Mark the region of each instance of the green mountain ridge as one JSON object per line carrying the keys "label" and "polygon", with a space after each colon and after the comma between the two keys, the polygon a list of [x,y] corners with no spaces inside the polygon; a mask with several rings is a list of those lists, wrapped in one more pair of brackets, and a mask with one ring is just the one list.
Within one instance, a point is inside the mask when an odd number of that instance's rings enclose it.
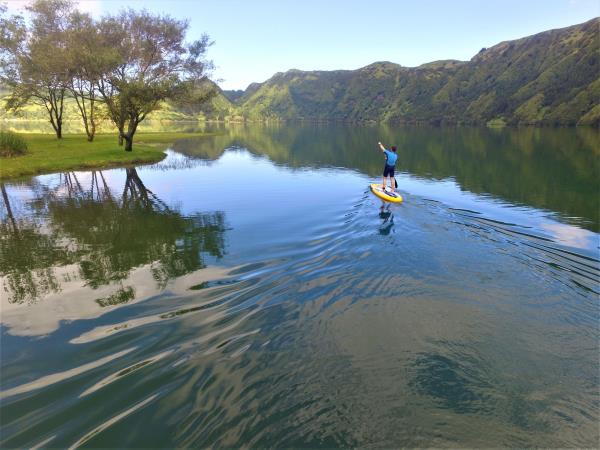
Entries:
{"label": "green mountain ridge", "polygon": [[506,41],[482,50],[469,61],[445,60],[430,62],[417,67],[406,67],[390,62],[377,62],[356,70],[312,71],[291,70],[283,73],[279,72],[263,83],[253,83],[238,99],[238,114],[250,120],[326,120],[356,122],[370,121],[381,122],[413,122],[483,124],[495,119],[511,124],[556,125],[598,125],[600,121],[600,78],[599,51],[600,19],[596,18],[584,23],[561,29],[547,31],[512,41]]}

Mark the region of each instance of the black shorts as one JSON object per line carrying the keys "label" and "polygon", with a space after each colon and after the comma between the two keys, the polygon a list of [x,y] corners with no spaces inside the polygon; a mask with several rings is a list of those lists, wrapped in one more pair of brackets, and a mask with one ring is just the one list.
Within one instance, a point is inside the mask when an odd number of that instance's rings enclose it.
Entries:
{"label": "black shorts", "polygon": [[391,176],[389,177],[394,177],[395,171],[395,166],[391,166],[386,164],[383,172],[383,176],[386,177]]}

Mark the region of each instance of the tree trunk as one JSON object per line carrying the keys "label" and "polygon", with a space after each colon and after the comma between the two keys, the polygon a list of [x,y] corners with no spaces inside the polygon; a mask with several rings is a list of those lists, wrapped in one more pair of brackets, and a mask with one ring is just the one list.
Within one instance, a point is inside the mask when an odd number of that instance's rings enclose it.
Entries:
{"label": "tree trunk", "polygon": [[12,224],[14,233],[18,236],[18,228],[12,211],[7,193],[5,187],[4,183],[0,183],[0,188],[7,212],[8,217]]}
{"label": "tree trunk", "polygon": [[55,118],[52,110],[49,110],[50,118],[50,122],[55,132],[58,139],[62,139],[62,121],[57,117]]}
{"label": "tree trunk", "polygon": [[[89,121],[90,133],[88,133],[88,142],[92,142],[94,139],[96,130],[95,113],[95,100],[93,96],[90,96],[90,108]],[[90,85],[92,85],[91,82]]]}
{"label": "tree trunk", "polygon": [[132,151],[133,137],[128,135],[125,135],[121,137],[123,137],[125,141],[125,151]]}
{"label": "tree trunk", "polygon": [[137,116],[135,116],[130,118],[128,125],[127,133],[122,133],[122,135],[125,140],[125,151],[132,151],[133,139],[135,133],[137,129],[138,123],[139,125],[139,120]]}
{"label": "tree trunk", "polygon": [[87,121],[84,122],[85,126],[85,130],[87,135],[87,141],[91,143],[94,139],[95,133],[95,125],[93,121],[93,119],[91,119],[91,123],[88,125]]}
{"label": "tree trunk", "polygon": [[84,121],[84,126],[85,132],[87,136],[87,140],[90,141],[90,132],[88,127],[87,122]]}
{"label": "tree trunk", "polygon": [[[72,81],[72,83],[69,90],[76,103],[80,113],[83,123],[88,142],[92,142],[94,138],[96,129],[94,117],[95,101],[93,92],[89,91],[86,93],[83,87],[83,80]],[[86,105],[86,96],[88,94],[89,107],[89,114]]]}
{"label": "tree trunk", "polygon": [[119,134],[118,142],[119,146],[123,146],[124,142],[124,138],[125,134],[124,129],[124,124],[122,121],[117,127]]}
{"label": "tree trunk", "polygon": [[92,142],[94,139],[96,130],[96,126],[94,118],[92,113],[91,117],[90,118],[90,125],[91,129],[89,134],[88,132],[88,142]]}

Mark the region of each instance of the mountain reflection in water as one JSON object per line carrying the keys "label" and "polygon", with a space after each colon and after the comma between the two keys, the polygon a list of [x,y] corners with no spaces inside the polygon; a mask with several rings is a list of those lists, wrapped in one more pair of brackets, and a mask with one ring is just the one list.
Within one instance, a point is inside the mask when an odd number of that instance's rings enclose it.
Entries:
{"label": "mountain reflection in water", "polygon": [[514,204],[548,209],[560,213],[563,218],[594,231],[600,231],[600,206],[598,202],[598,174],[600,170],[600,136],[596,129],[582,127],[577,129],[555,128],[490,129],[486,128],[391,127],[386,126],[357,127],[322,125],[237,125],[215,129],[221,134],[207,138],[185,139],[175,143],[174,149],[192,158],[215,160],[228,148],[245,148],[256,155],[268,157],[274,163],[297,168],[308,167],[317,168],[340,167],[357,170],[370,176],[379,176],[381,171],[381,156],[375,147],[377,140],[399,147],[398,169],[414,176],[437,181],[450,178],[458,183],[463,190],[482,195],[488,194]]}

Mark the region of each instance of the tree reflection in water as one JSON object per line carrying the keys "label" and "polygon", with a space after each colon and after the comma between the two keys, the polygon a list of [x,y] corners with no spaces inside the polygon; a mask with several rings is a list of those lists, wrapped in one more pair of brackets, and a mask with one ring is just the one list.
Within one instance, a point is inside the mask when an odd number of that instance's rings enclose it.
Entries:
{"label": "tree reflection in water", "polygon": [[206,255],[218,258],[224,254],[224,216],[223,212],[203,213],[186,216],[171,208],[145,186],[135,168],[128,168],[121,197],[114,196],[102,172],[91,172],[91,185],[84,187],[75,173],[62,173],[60,185],[53,187],[41,186],[35,200],[28,205],[34,213],[29,217],[15,218],[6,190],[2,184],[2,194],[6,215],[0,223],[3,238],[0,244],[0,273],[10,303],[36,302],[51,292],[60,292],[62,283],[80,279],[83,285],[93,289],[109,285],[117,288],[109,295],[95,301],[102,307],[130,301],[135,295],[135,286],[125,285],[133,269],[148,267],[159,291],[164,289],[171,279],[204,268]]}
{"label": "tree reflection in water", "polygon": [[15,303],[31,302],[51,292],[56,292],[61,288],[52,268],[53,265],[66,265],[72,262],[71,252],[65,248],[61,248],[55,245],[55,237],[43,232],[41,224],[37,221],[15,217],[11,203],[4,184],[0,182],[5,214],[0,222],[0,275],[3,280],[3,290],[8,297],[8,302]]}

